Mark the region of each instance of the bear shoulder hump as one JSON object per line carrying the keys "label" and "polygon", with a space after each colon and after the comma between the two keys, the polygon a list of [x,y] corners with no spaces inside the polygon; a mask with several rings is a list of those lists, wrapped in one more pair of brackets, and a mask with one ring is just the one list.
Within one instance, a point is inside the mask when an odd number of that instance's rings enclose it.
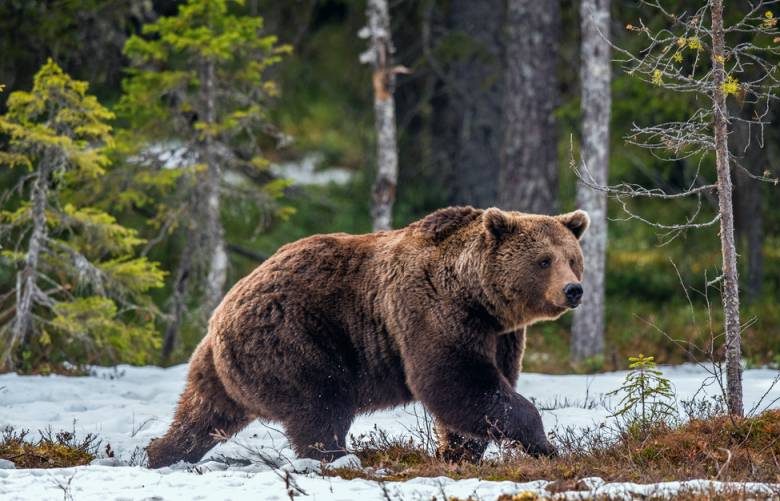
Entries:
{"label": "bear shoulder hump", "polygon": [[465,206],[461,207],[447,207],[436,211],[417,222],[418,231],[424,236],[434,241],[439,241],[443,240],[461,228],[467,225],[479,217],[484,212],[480,209],[476,209],[470,206]]}

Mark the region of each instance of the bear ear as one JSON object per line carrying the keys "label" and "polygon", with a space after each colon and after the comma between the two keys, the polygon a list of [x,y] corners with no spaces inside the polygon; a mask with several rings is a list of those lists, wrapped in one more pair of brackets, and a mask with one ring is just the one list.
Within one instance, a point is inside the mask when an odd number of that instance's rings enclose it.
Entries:
{"label": "bear ear", "polygon": [[488,234],[497,239],[499,239],[515,230],[512,222],[503,211],[494,207],[486,210],[483,216],[483,224]]}
{"label": "bear ear", "polygon": [[572,212],[556,216],[557,219],[572,232],[577,239],[581,239],[590,224],[590,219],[588,213],[582,210],[577,210]]}

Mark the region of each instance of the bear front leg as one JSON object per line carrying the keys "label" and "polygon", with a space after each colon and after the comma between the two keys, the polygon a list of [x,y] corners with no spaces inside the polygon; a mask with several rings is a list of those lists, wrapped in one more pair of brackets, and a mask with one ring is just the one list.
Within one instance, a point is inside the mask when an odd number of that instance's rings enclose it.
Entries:
{"label": "bear front leg", "polygon": [[468,437],[485,440],[498,440],[504,438],[521,443],[529,454],[536,455],[550,455],[556,452],[546,437],[540,414],[531,402],[515,392],[507,379],[496,366],[494,361],[479,353],[471,351],[462,346],[450,347],[440,346],[425,354],[420,353],[408,358],[407,373],[412,391],[432,413],[445,428]]}
{"label": "bear front leg", "polygon": [[436,436],[438,440],[438,444],[436,455],[438,458],[451,463],[467,462],[476,463],[480,461],[488,445],[488,440],[476,438],[468,437],[447,428],[441,421],[437,420],[435,427]]}
{"label": "bear front leg", "polygon": [[[436,429],[439,445],[437,449],[437,457],[449,462],[459,462],[466,461],[475,463],[480,461],[490,441],[468,437],[448,429],[441,422],[437,420]],[[512,387],[516,385],[518,374],[521,369],[523,353],[525,344],[525,328],[499,336],[496,348],[496,365]]]}

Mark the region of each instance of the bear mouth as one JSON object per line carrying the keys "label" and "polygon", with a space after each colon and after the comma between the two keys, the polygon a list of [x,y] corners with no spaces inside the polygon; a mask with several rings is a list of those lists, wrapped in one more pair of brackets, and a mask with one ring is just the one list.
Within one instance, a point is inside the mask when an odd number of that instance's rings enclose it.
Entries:
{"label": "bear mouth", "polygon": [[556,302],[549,302],[547,307],[551,310],[555,312],[555,314],[560,314],[570,309],[571,309],[571,307],[565,304],[560,304]]}

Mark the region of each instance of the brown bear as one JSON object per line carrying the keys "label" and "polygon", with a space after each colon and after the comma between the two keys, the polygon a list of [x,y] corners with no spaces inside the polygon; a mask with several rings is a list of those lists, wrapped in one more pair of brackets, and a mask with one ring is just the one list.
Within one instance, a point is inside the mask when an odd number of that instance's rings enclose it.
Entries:
{"label": "brown bear", "polygon": [[329,460],[344,453],[346,434],[355,415],[418,400],[435,416],[441,454],[446,460],[479,460],[490,439],[505,438],[520,443],[530,454],[554,454],[536,407],[514,390],[524,349],[526,327],[536,321],[554,319],[581,302],[583,262],[579,241],[590,220],[583,210],[552,217],[469,207],[452,207],[438,211],[402,229],[362,235],[335,234],[317,235],[286,245],[236,284],[227,294],[210,319],[208,333],[191,357],[187,382],[168,432],[148,445],[149,467],[160,467],[180,460],[197,461],[222,438],[234,434],[256,418],[282,422],[298,456]]}

